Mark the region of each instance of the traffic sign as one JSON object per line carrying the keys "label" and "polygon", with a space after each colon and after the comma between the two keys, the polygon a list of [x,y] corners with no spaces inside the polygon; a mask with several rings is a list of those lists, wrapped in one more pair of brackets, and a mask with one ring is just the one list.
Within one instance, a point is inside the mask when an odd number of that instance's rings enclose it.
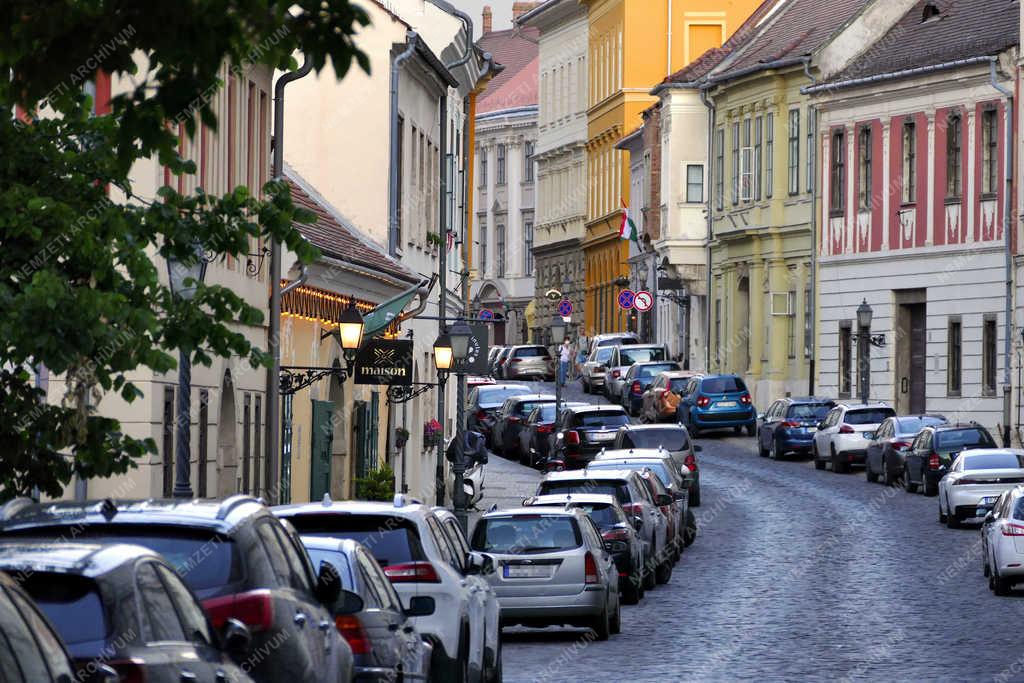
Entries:
{"label": "traffic sign", "polygon": [[493,320],[495,316],[493,311],[489,309],[482,309],[479,314],[479,319],[484,320]]}
{"label": "traffic sign", "polygon": [[622,289],[618,296],[618,306],[623,309],[628,309],[632,308],[634,304],[635,294],[631,289]]}
{"label": "traffic sign", "polygon": [[559,315],[563,317],[567,317],[571,315],[574,309],[571,301],[567,299],[562,299],[558,305],[558,311]]}
{"label": "traffic sign", "polygon": [[633,305],[635,309],[641,312],[649,311],[652,308],[654,299],[652,294],[646,290],[642,290],[637,292],[634,298]]}

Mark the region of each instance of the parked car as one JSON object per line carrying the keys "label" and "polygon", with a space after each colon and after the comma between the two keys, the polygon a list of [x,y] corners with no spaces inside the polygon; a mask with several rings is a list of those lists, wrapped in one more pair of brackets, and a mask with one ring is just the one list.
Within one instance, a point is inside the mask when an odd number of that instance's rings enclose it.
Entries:
{"label": "parked car", "polygon": [[524,507],[487,513],[478,521],[472,536],[472,548],[493,557],[496,571],[487,575],[500,600],[502,625],[518,624],[537,627],[559,624],[592,628],[600,641],[621,630],[621,620],[618,571],[611,555],[605,548],[600,532],[585,511],[576,508],[558,509]]}
{"label": "parked car", "polygon": [[645,555],[644,584],[645,589],[653,589],[657,583],[666,583],[671,573],[673,558],[669,550],[669,543],[673,540],[668,533],[668,521],[658,506],[665,501],[656,501],[651,497],[650,491],[637,472],[629,470],[586,470],[573,472],[556,472],[548,474],[539,482],[536,495],[571,494],[614,494],[624,510],[642,521],[638,531],[644,544]]}
{"label": "parked car", "polygon": [[546,465],[550,469],[571,469],[583,467],[603,448],[609,445],[613,440],[618,427],[629,423],[629,418],[621,407],[605,405],[599,406],[565,407],[554,426],[554,435]]}
{"label": "parked car", "polygon": [[909,493],[917,492],[919,485],[925,495],[932,496],[937,494],[939,480],[944,476],[956,455],[966,450],[980,448],[996,448],[997,444],[989,432],[982,426],[974,422],[962,424],[943,424],[924,427],[916,436],[905,454],[904,478],[905,490]]}
{"label": "parked car", "polygon": [[19,683],[31,683],[35,681],[55,681],[59,683],[93,683],[119,683],[121,676],[104,660],[90,660],[91,666],[80,667],[72,660],[59,635],[25,591],[10,577],[0,572],[0,659],[0,669],[4,682]]}
{"label": "parked car", "polygon": [[663,361],[661,362],[638,362],[629,367],[623,379],[623,386],[620,396],[620,402],[630,416],[639,416],[642,410],[644,393],[652,384],[660,373],[672,371],[678,371],[682,368],[676,361]]}
{"label": "parked car", "polygon": [[799,398],[791,398],[787,397],[773,402],[765,413],[758,429],[758,450],[760,456],[776,459],[788,453],[802,454],[811,452],[817,426],[836,404],[832,399],[815,397]]}
{"label": "parked car", "polygon": [[547,347],[539,345],[518,345],[511,347],[503,365],[503,377],[508,380],[537,379],[543,379],[552,382],[554,378],[553,369],[553,361]]}
{"label": "parked car", "polygon": [[659,373],[653,382],[649,384],[642,396],[639,416],[643,422],[654,423],[676,420],[678,403],[671,405],[665,399],[666,394],[675,394],[677,401],[689,379],[700,375],[700,373],[684,370],[666,371]]}
{"label": "parked car", "polygon": [[939,520],[951,528],[958,528],[964,520],[985,516],[991,510],[999,496],[1005,491],[1024,482],[1024,451],[1013,449],[974,449],[962,453],[956,457],[945,476],[939,481]]}
{"label": "parked car", "polygon": [[[663,362],[668,361],[668,351],[664,345],[654,344],[627,344],[613,347],[612,355],[607,364],[604,392],[606,397],[610,400],[620,402],[626,385],[625,376],[632,365],[641,362],[645,363],[659,361]],[[667,367],[663,369],[682,369],[677,363],[672,363],[673,367]]]}
{"label": "parked car", "polygon": [[[527,417],[518,433],[519,447],[519,463],[531,467],[537,467],[547,461],[550,450],[556,415],[556,406],[554,402],[538,405]],[[562,404],[563,408],[583,407],[589,405],[585,403],[571,402]]]}
{"label": "parked car", "polygon": [[467,390],[471,390],[474,388],[479,386],[492,385],[497,384],[493,377],[489,376],[482,376],[470,375],[466,377],[466,382]]}
{"label": "parked car", "polygon": [[501,347],[495,356],[492,365],[492,375],[498,379],[505,379],[505,364],[512,347]]}
{"label": "parked car", "polygon": [[494,424],[492,428],[492,438],[493,450],[498,454],[508,458],[519,459],[520,455],[518,436],[526,419],[535,408],[543,404],[554,404],[556,397],[549,394],[522,394],[507,398],[494,416]]}
{"label": "parked car", "polygon": [[488,353],[488,358],[487,360],[489,373],[493,376],[497,359],[503,350],[507,349],[507,346],[501,345],[490,346]]}
{"label": "parked car", "polygon": [[732,428],[737,435],[745,428],[749,436],[755,436],[757,424],[757,416],[751,397],[743,380],[735,375],[706,375],[692,378],[688,381],[683,391],[677,414],[677,421],[687,426],[691,436],[696,437],[702,430]]}
{"label": "parked car", "polygon": [[611,333],[599,334],[592,337],[590,341],[590,349],[627,344],[640,344],[639,338],[635,333],[629,332]]}
{"label": "parked car", "polygon": [[[0,567],[14,578],[53,625],[73,657],[76,675],[65,680],[103,680],[94,674],[98,664],[108,664],[124,681],[252,681],[242,668],[228,657],[227,650],[240,662],[246,657],[252,639],[248,630],[237,621],[232,622],[221,639],[193,593],[163,557],[144,547],[123,543],[98,544],[70,542],[10,541],[0,544]],[[1,675],[6,679],[12,671],[5,667]],[[58,680],[45,677],[29,679],[36,681]]]}
{"label": "parked car", "polygon": [[865,459],[865,469],[866,477],[869,482],[876,482],[881,478],[885,485],[891,486],[903,477],[905,454],[917,433],[926,426],[944,424],[948,421],[942,415],[921,415],[919,416],[892,416],[883,421],[875,432],[875,436],[868,444]]}
{"label": "parked car", "polygon": [[598,527],[607,550],[612,556],[619,574],[619,591],[624,604],[637,604],[644,595],[643,581],[644,559],[643,545],[637,531],[640,523],[624,511],[615,496],[604,494],[568,494],[558,495],[533,496],[522,501],[524,506],[547,506],[579,508],[588,514]]}
{"label": "parked car", "polygon": [[1024,581],[1024,486],[1018,485],[1002,493],[997,500],[991,512],[985,515],[981,530],[982,544],[983,571],[989,582],[989,588],[997,595],[1006,595],[1017,582]]}
{"label": "parked car", "polygon": [[665,424],[627,425],[620,427],[609,450],[640,449],[663,449],[668,453],[674,464],[689,483],[689,506],[698,507],[701,501],[700,470],[696,454],[702,450],[701,446],[693,443],[686,428],[680,424],[671,425]]}
{"label": "parked car", "polygon": [[483,434],[489,446],[493,446],[492,437],[492,431],[496,418],[497,411],[509,397],[533,393],[528,387],[515,384],[496,384],[477,387],[469,391],[466,402],[467,426],[467,431],[475,431]]}
{"label": "parked car", "polygon": [[[436,607],[430,596],[412,597],[410,609],[406,609],[378,563],[361,544],[353,540],[327,537],[303,536],[301,539],[315,566],[326,561],[337,569],[343,591],[336,606],[334,624],[354,653],[354,675],[357,680],[424,680],[428,678],[432,647],[420,637],[411,617],[430,615]],[[360,599],[354,605],[351,600],[352,593]]]}
{"label": "parked car", "polygon": [[816,469],[823,470],[829,463],[835,473],[847,472],[853,464],[860,465],[864,463],[868,445],[874,438],[876,431],[884,420],[895,415],[895,410],[885,403],[837,403],[828,413],[818,426],[814,436],[812,452]]}
{"label": "parked car", "polygon": [[274,514],[291,522],[302,535],[348,538],[362,543],[381,566],[408,609],[410,599],[417,596],[432,597],[436,603],[433,614],[412,617],[415,627],[432,645],[431,676],[438,680],[462,682],[473,680],[495,681],[499,670],[499,650],[497,623],[489,625],[484,596],[478,594],[481,586],[473,579],[484,570],[484,559],[476,554],[466,555],[453,546],[442,528],[442,522],[430,507],[397,494],[393,503],[353,501],[292,504],[273,508]]}
{"label": "parked car", "polygon": [[584,393],[595,393],[604,388],[607,367],[606,363],[610,360],[615,346],[605,345],[603,346],[593,346],[581,369],[581,382]]}
{"label": "parked car", "polygon": [[256,681],[350,681],[353,662],[352,651],[337,631],[326,627],[334,622],[329,607],[335,603],[338,587],[331,567],[322,566],[317,574],[296,535],[272,515],[261,501],[246,495],[234,495],[222,501],[174,500],[51,502],[36,504],[27,499],[13,499],[0,510],[0,536],[5,541],[20,537],[60,539],[69,538],[92,543],[127,543],[143,546],[165,557],[199,599],[216,629],[223,630],[235,618],[252,632],[252,649],[273,649],[275,656],[254,660],[248,672]]}

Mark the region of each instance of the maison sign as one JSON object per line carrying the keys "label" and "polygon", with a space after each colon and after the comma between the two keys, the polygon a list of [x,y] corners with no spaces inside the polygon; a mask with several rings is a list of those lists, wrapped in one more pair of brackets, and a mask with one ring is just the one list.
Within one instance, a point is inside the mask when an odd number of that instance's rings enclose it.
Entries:
{"label": "maison sign", "polygon": [[355,383],[362,385],[392,385],[411,386],[412,380],[413,340],[375,339],[365,342],[358,352],[355,361]]}

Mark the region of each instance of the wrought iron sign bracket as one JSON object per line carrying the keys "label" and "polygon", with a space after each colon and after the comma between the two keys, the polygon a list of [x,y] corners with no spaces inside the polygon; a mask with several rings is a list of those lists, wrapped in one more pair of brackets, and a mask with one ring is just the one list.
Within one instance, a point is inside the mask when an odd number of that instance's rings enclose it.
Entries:
{"label": "wrought iron sign bracket", "polygon": [[437,383],[415,383],[409,386],[389,385],[387,391],[387,402],[390,404],[403,403],[410,401],[437,386]]}
{"label": "wrought iron sign bracket", "polygon": [[294,394],[328,376],[334,376],[341,382],[345,382],[349,374],[345,367],[337,365],[332,367],[286,366],[282,366],[279,378],[280,394],[285,395]]}

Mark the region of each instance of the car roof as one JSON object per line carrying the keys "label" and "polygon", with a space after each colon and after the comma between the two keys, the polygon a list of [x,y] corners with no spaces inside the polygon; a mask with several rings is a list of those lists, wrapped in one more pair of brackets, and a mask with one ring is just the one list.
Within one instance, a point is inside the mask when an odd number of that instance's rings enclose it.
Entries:
{"label": "car roof", "polygon": [[568,408],[577,413],[596,412],[602,412],[606,411],[624,413],[625,409],[621,405],[613,404],[596,405],[590,404],[582,404],[584,405],[571,406],[567,406]]}
{"label": "car roof", "polygon": [[967,423],[948,423],[933,425],[928,425],[923,429],[931,429],[937,431],[952,431],[964,429],[985,429],[983,426],[975,422],[971,422]]}
{"label": "car roof", "polygon": [[834,399],[826,397],[784,397],[777,400],[793,404],[812,404],[831,403],[835,403]]}
{"label": "car roof", "polygon": [[9,571],[24,571],[61,573],[95,578],[109,573],[122,566],[143,558],[163,559],[160,555],[149,549],[138,545],[123,543],[113,543],[107,544],[67,542],[63,541],[41,542],[14,541],[0,543],[0,568]]}
{"label": "car roof", "polygon": [[575,509],[568,509],[549,506],[541,506],[545,508],[543,512],[539,513],[536,506],[522,506],[520,507],[497,510],[485,513],[480,519],[484,519],[506,517],[516,515],[535,515],[539,514],[565,516],[566,517],[576,517],[585,513],[577,508]]}
{"label": "car roof", "polygon": [[735,378],[743,381],[739,375],[735,374],[727,373],[722,374],[709,374],[700,376],[700,379],[704,380],[705,379],[730,378]]}
{"label": "car roof", "polygon": [[1024,450],[1013,448],[980,448],[976,449],[970,449],[962,452],[960,456],[971,457],[981,455],[993,455],[1010,454],[1022,457],[1024,457]]}
{"label": "car roof", "polygon": [[670,455],[667,450],[656,448],[633,448],[631,449],[620,449],[608,450],[600,452],[595,456],[595,460],[637,459],[643,458],[652,459],[662,459]]}
{"label": "car roof", "polygon": [[244,494],[238,494],[222,500],[186,499],[158,499],[120,500],[108,499],[88,501],[62,501],[36,503],[26,498],[15,499],[0,507],[0,529],[7,530],[75,524],[105,525],[120,524],[167,526],[210,529],[226,533],[252,515],[268,509],[261,500]]}
{"label": "car roof", "polygon": [[545,349],[548,347],[538,344],[522,344],[520,345],[515,345],[509,348],[517,349],[524,348],[538,348]]}
{"label": "car roof", "polygon": [[545,400],[556,401],[556,396],[549,394],[539,394],[526,394],[509,397],[514,402],[522,402],[534,400]]}
{"label": "car roof", "polygon": [[516,389],[528,389],[521,384],[507,383],[496,383],[478,387],[478,389],[483,390],[483,389],[492,390],[515,388]]}
{"label": "car roof", "polygon": [[392,516],[413,519],[421,519],[431,512],[431,507],[415,499],[409,498],[401,494],[396,494],[393,502],[365,501],[331,501],[327,495],[320,503],[297,503],[275,506],[270,509],[275,515],[285,518],[297,515],[334,515],[343,514]]}
{"label": "car roof", "polygon": [[610,504],[614,506],[619,506],[618,499],[610,494],[546,494],[526,498],[530,505],[526,505],[524,500],[524,507],[543,506],[574,504]]}
{"label": "car roof", "polygon": [[336,551],[348,555],[355,553],[361,544],[355,540],[347,538],[316,535],[299,535],[304,546],[321,550]]}
{"label": "car roof", "polygon": [[702,376],[702,373],[685,370],[668,370],[663,372],[660,374],[672,379],[687,379]]}
{"label": "car roof", "polygon": [[[666,360],[644,361],[640,361],[633,364],[633,367],[643,367],[655,365],[678,364],[678,361],[667,359]],[[670,370],[665,372],[671,372]]]}
{"label": "car roof", "polygon": [[892,409],[891,405],[882,401],[878,401],[866,403],[850,401],[840,401],[835,403],[836,407],[842,407],[848,410],[869,409],[887,408]]}
{"label": "car roof", "polygon": [[545,475],[541,480],[542,483],[548,481],[570,481],[584,479],[629,479],[635,472],[632,470],[603,470],[590,472],[586,469],[580,470],[567,470],[552,472]]}
{"label": "car roof", "polygon": [[688,431],[684,424],[678,423],[652,423],[648,424],[630,424],[620,426],[619,430],[634,431],[653,431],[668,430],[672,429],[677,430]]}

